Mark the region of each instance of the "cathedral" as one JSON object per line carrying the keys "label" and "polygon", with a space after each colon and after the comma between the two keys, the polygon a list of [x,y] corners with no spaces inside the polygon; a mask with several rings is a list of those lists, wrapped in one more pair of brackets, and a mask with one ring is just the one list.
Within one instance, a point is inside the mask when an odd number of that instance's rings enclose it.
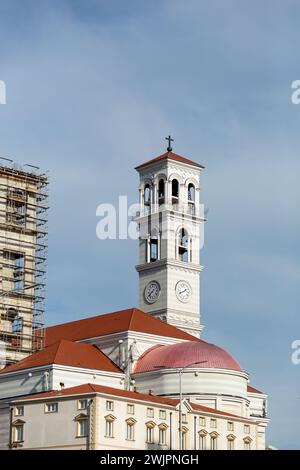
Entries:
{"label": "cathedral", "polygon": [[204,210],[200,201],[201,191],[200,177],[204,166],[173,152],[172,140],[169,136],[167,152],[136,166],[139,177],[139,210],[135,217],[139,230],[139,259],[136,268],[139,279],[139,306],[45,328],[43,348],[0,370],[0,450],[41,449],[132,450],[143,449],[172,450],[266,450],[267,404],[267,395],[250,384],[249,376],[234,357],[227,350],[203,340],[200,310],[200,281],[202,270],[199,253],[203,243]]}

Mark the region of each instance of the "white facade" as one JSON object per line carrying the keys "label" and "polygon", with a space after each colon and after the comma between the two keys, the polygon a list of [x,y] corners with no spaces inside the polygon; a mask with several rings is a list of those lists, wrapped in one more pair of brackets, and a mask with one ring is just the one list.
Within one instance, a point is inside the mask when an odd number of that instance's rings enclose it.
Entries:
{"label": "white facade", "polygon": [[[200,226],[204,221],[200,208],[200,167],[168,159],[164,159],[137,170],[140,176],[140,212],[136,220],[139,225],[140,234],[139,249],[139,263],[136,268],[139,274],[139,305],[142,310],[155,316],[195,336],[199,336],[201,330],[200,319],[200,273],[202,269],[200,262]],[[146,291],[156,284],[158,292],[150,298]],[[180,293],[180,283],[182,283],[182,288]]]}
{"label": "white facade", "polygon": [[[140,308],[149,315],[142,314],[136,321],[136,332],[131,319],[126,325],[127,330],[106,334],[98,329],[95,338],[93,326],[75,340],[96,346],[121,369],[109,367],[99,360],[99,369],[76,367],[74,359],[69,365],[49,364],[33,361],[34,367],[4,372],[0,373],[0,449],[164,449],[179,449],[179,402],[182,394],[182,447],[189,450],[220,449],[266,449],[265,432],[267,424],[267,396],[248,386],[249,377],[226,351],[198,339],[201,330],[200,319],[200,259],[201,227],[204,221],[200,209],[200,167],[192,163],[166,158],[137,168],[140,175],[140,212],[136,219],[140,229],[138,273]],[[136,366],[140,358],[147,362],[146,352],[159,345],[180,348],[181,354],[170,354],[183,361],[178,367],[167,362],[159,362],[164,356],[159,353],[157,362],[139,373]],[[191,334],[194,338],[153,319],[150,315]],[[86,409],[78,407],[80,399],[87,399]],[[99,387],[112,387],[109,392],[99,391]],[[98,386],[98,391],[86,392],[92,386]],[[187,348],[190,342],[193,348],[192,355]],[[81,386],[80,392],[73,392],[76,386]],[[115,321],[122,320],[122,311],[119,318],[114,315]],[[200,356],[196,359],[195,343]],[[148,326],[143,332],[143,323]],[[66,330],[62,324],[62,334]]]}
{"label": "white facade", "polygon": [[51,364],[46,366],[35,367],[30,369],[24,369],[13,372],[0,374],[0,399],[11,399],[15,397],[56,390],[63,388],[67,388],[87,383],[91,383],[100,385],[104,385],[116,388],[123,388],[124,374],[90,369],[86,369],[74,367],[55,364]]}
{"label": "white facade", "polygon": [[[235,371],[231,371],[223,369],[215,369],[193,368],[192,367],[182,373],[182,392],[185,397],[190,399],[190,401],[213,408],[238,415],[242,417],[249,417],[249,402],[247,392],[247,387],[248,377],[246,373]],[[140,392],[147,393],[150,389],[155,395],[162,396],[167,396],[171,398],[179,398],[179,375],[177,370],[171,369],[160,370],[133,374],[137,386]]]}
{"label": "white facade", "polygon": [[[146,449],[174,450],[179,448],[178,422],[179,416],[178,405],[167,405],[163,403],[153,403],[149,398],[149,402],[130,397],[118,397],[101,393],[96,393],[62,397],[40,398],[16,401],[11,404],[12,414],[11,432],[12,440],[6,445],[16,449],[92,449],[103,450]],[[182,408],[183,449],[203,450],[210,449],[227,450],[262,449],[260,439],[261,428],[254,420],[246,419],[205,411],[193,410],[189,402],[185,401]],[[47,412],[46,404],[57,403],[57,408],[55,412]],[[79,410],[79,401],[87,398],[88,408]],[[19,433],[15,428],[23,425],[22,440],[18,442]],[[86,419],[87,425],[80,428],[78,422]],[[87,431],[83,437],[79,435],[82,430]],[[20,410],[23,414],[19,415]]]}

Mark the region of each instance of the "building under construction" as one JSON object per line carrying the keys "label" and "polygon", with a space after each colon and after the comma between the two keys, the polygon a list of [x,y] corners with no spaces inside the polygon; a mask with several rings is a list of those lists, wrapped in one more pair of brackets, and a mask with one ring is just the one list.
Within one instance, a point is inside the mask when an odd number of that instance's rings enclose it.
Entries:
{"label": "building under construction", "polygon": [[43,338],[47,241],[48,178],[46,174],[40,172],[38,168],[28,165],[21,168],[11,163],[2,164],[0,159],[0,323],[0,368],[22,359],[36,350],[43,348],[44,343]]}

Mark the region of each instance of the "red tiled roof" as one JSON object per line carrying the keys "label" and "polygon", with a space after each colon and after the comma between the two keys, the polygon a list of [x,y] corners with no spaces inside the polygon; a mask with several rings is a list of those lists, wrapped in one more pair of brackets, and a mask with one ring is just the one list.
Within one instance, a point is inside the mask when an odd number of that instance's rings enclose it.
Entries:
{"label": "red tiled roof", "polygon": [[179,400],[170,399],[153,395],[140,393],[116,388],[93,384],[86,384],[64,389],[57,391],[53,391],[30,395],[31,396],[23,396],[14,401],[21,400],[37,399],[75,395],[82,395],[87,394],[100,393],[114,396],[124,398],[153,402],[154,403],[163,404],[175,407],[179,402]]}
{"label": "red tiled roof", "polygon": [[176,154],[172,152],[167,152],[155,158],[154,158],[135,167],[136,170],[142,169],[142,168],[154,163],[158,162],[162,160],[167,159],[173,160],[200,168],[204,169],[205,167],[204,166],[200,164],[190,160],[182,156]]}
{"label": "red tiled roof", "polygon": [[[57,391],[53,391],[30,395],[17,398],[14,402],[27,400],[60,397],[74,395],[79,395],[94,394],[98,393],[108,395],[124,398],[131,400],[137,400],[155,403],[175,407],[179,404],[179,400],[162,397],[153,395],[119,389],[89,383]],[[235,417],[239,417],[239,416],[197,404],[189,402],[191,406],[195,411],[199,411]]]}
{"label": "red tiled roof", "polygon": [[67,339],[73,341],[77,341],[99,336],[103,336],[128,330],[168,337],[186,340],[195,340],[194,337],[140,310],[135,308],[129,309],[87,318],[49,327],[45,329],[45,340],[46,346],[52,344],[60,339]]}
{"label": "red tiled roof", "polygon": [[249,385],[247,387],[247,392],[252,393],[257,393],[261,394],[264,393],[259,390]]}
{"label": "red tiled roof", "polygon": [[1,370],[0,374],[52,364],[66,365],[75,367],[100,370],[121,373],[122,371],[101,351],[95,346],[83,343],[76,343],[64,340],[61,340],[39,351]]}

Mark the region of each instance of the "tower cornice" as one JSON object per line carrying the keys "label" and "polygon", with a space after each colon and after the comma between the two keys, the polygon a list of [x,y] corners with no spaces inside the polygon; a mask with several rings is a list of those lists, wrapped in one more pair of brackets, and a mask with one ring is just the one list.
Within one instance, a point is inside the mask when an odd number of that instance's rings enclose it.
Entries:
{"label": "tower cornice", "polygon": [[198,264],[193,263],[189,262],[190,263],[184,263],[180,261],[173,259],[175,260],[169,258],[165,259],[159,260],[152,263],[146,263],[140,264],[135,266],[137,272],[150,271],[155,271],[165,267],[171,267],[182,271],[183,272],[193,272],[198,273],[202,271],[204,267]]}

